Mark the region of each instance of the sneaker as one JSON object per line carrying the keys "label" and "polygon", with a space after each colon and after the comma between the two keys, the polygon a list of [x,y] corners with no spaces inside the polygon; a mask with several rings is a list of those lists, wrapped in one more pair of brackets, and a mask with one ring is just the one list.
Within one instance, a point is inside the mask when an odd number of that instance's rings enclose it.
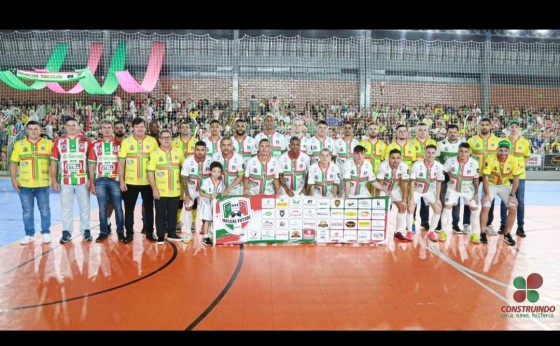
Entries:
{"label": "sneaker", "polygon": [[486,228],[486,233],[488,233],[490,235],[497,235],[497,232],[494,230],[492,225],[488,225]]}
{"label": "sneaker", "polygon": [[156,238],[153,233],[153,232],[146,234],[146,239],[151,241],[155,241],[154,242],[158,240]]}
{"label": "sneaker", "polygon": [[470,242],[474,244],[480,244],[481,240],[480,242],[480,238],[476,233],[472,233],[474,234],[471,234],[470,238]]}
{"label": "sneaker", "polygon": [[488,243],[486,233],[481,233],[480,236],[480,243],[486,244]]}
{"label": "sneaker", "polygon": [[157,237],[159,238],[155,239],[157,245],[163,245],[164,243],[164,237]]}
{"label": "sneaker", "polygon": [[133,240],[134,236],[132,232],[130,233],[127,232],[124,240],[124,243],[129,243],[133,242]]}
{"label": "sneaker", "polygon": [[503,226],[501,225],[499,230],[498,233],[498,234],[502,234],[501,235],[505,234],[505,226]]}
{"label": "sneaker", "polygon": [[143,234],[147,234],[148,233],[146,229],[147,228],[143,228],[141,232]]}
{"label": "sneaker", "polygon": [[511,236],[511,235],[512,234],[509,233],[505,234],[503,239],[508,245],[513,246],[516,244],[516,243]]}
{"label": "sneaker", "polygon": [[182,222],[178,222],[180,223],[177,223],[176,227],[176,231],[177,233],[181,233],[182,231],[182,226],[183,226]]}
{"label": "sneaker", "polygon": [[445,242],[447,240],[447,236],[445,231],[441,231],[439,234],[439,241]]}
{"label": "sneaker", "polygon": [[63,231],[63,234],[61,239],[60,240],[60,244],[64,244],[72,240],[72,237],[70,232],[68,231]]}
{"label": "sneaker", "polygon": [[459,227],[458,225],[454,225],[453,224],[452,229],[456,234],[462,234],[463,232]]}
{"label": "sneaker", "polygon": [[183,240],[182,238],[183,243],[187,244],[191,242],[193,238],[192,234],[188,233],[183,237]]}
{"label": "sneaker", "polygon": [[465,234],[469,234],[471,232],[470,225],[468,224],[464,224],[463,226],[463,230],[462,233]]}
{"label": "sneaker", "polygon": [[109,235],[107,234],[99,234],[99,235],[95,240],[96,244],[97,243],[101,242],[109,237]]}
{"label": "sneaker", "polygon": [[21,241],[20,244],[22,245],[26,245],[32,242],[33,241],[33,237],[31,236],[26,235]]}
{"label": "sneaker", "polygon": [[43,243],[46,244],[51,243],[52,240],[51,235],[50,233],[43,233],[42,235]]}
{"label": "sneaker", "polygon": [[524,238],[526,237],[526,233],[524,231],[523,227],[518,227],[516,233],[517,236]]}
{"label": "sneaker", "polygon": [[437,242],[438,240],[436,235],[435,232],[429,232],[428,235],[428,239],[433,242]]}
{"label": "sneaker", "polygon": [[420,225],[422,229],[422,231],[426,231],[429,230],[429,223],[421,223],[421,225]]}
{"label": "sneaker", "polygon": [[411,231],[407,231],[406,235],[406,239],[409,241],[413,241],[414,237],[414,233]]}
{"label": "sneaker", "polygon": [[395,232],[394,234],[394,238],[401,241],[407,242],[409,240],[400,232]]}
{"label": "sneaker", "polygon": [[117,233],[118,241],[121,242],[125,242],[126,238],[124,234],[124,232],[120,232],[122,233]]}
{"label": "sneaker", "polygon": [[213,246],[213,242],[211,238],[207,237],[206,236],[203,240],[203,244],[211,246],[212,244]]}
{"label": "sneaker", "polygon": [[173,235],[168,235],[167,238],[168,240],[173,241],[181,241],[184,239],[176,234],[171,234]]}
{"label": "sneaker", "polygon": [[93,240],[92,236],[91,235],[90,230],[85,230],[83,234],[83,239],[84,241],[88,241],[88,242]]}

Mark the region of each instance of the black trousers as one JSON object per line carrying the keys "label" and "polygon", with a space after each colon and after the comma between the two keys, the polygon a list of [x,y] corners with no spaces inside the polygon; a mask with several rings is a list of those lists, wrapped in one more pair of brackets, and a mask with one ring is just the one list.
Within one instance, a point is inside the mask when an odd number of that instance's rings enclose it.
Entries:
{"label": "black trousers", "polygon": [[156,232],[158,238],[163,238],[166,234],[175,236],[176,232],[177,206],[179,202],[179,197],[160,197],[160,200],[155,200],[156,222]]}
{"label": "black trousers", "polygon": [[124,203],[125,228],[128,235],[133,233],[134,217],[134,211],[138,195],[141,194],[145,213],[143,220],[143,228],[147,230],[149,234],[153,233],[154,227],[154,214],[153,195],[151,187],[148,185],[134,185],[126,184],[127,188],[127,191],[123,192],[122,195]]}

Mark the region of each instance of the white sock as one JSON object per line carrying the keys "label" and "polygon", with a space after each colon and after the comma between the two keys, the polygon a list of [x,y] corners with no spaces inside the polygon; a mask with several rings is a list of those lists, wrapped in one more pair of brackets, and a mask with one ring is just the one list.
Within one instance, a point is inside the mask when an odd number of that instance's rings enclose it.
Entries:
{"label": "white sock", "polygon": [[404,228],[406,225],[406,213],[398,213],[397,216],[397,220],[396,231],[401,233],[404,232]]}
{"label": "white sock", "polygon": [[451,224],[450,220],[451,220],[452,209],[449,209],[445,208],[441,214],[441,225],[442,231],[448,232],[451,228]]}
{"label": "white sock", "polygon": [[414,215],[411,213],[407,213],[406,216],[406,229],[412,231],[412,225],[414,221]]}
{"label": "white sock", "polygon": [[479,220],[480,211],[478,210],[474,211],[471,211],[471,233],[473,233],[479,235],[480,235],[480,218]]}
{"label": "white sock", "polygon": [[186,232],[190,233],[191,231],[192,224],[193,220],[192,210],[190,211],[183,210],[182,216],[182,220],[184,229],[186,229]]}
{"label": "white sock", "polygon": [[433,214],[430,220],[430,225],[429,230],[430,232],[434,231],[438,224],[441,216],[441,213],[435,214],[437,213],[433,213]]}

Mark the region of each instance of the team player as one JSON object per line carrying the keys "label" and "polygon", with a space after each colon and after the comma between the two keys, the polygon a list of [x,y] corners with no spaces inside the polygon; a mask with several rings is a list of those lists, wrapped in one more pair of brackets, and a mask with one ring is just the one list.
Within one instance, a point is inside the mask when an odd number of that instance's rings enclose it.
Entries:
{"label": "team player", "polygon": [[232,139],[229,137],[224,137],[221,141],[220,148],[221,150],[212,157],[212,162],[220,162],[224,176],[223,182],[225,186],[223,193],[223,195],[229,195],[238,196],[242,195],[243,190],[243,186],[242,184],[244,176],[245,160],[241,155],[233,151]]}
{"label": "team player", "polygon": [[356,145],[353,149],[353,159],[347,160],[343,169],[343,178],[345,186],[343,197],[347,198],[362,197],[371,197],[369,186],[374,186],[377,190],[387,192],[383,186],[377,181],[373,171],[373,168],[370,161],[365,159],[366,155],[366,149],[360,145]]}
{"label": "team player", "polygon": [[309,171],[310,164],[310,160],[309,156],[300,150],[300,146],[301,140],[295,136],[291,138],[289,145],[289,151],[281,155],[279,159],[279,162],[281,169],[279,180],[281,187],[281,195],[284,196],[286,195],[292,197],[295,195],[304,195],[307,193],[306,189],[307,175]]}
{"label": "team player", "polygon": [[310,166],[308,178],[308,195],[311,196],[334,197],[338,197],[338,186],[340,182],[340,172],[338,167],[339,166],[332,162],[332,156],[330,150],[326,148],[322,148],[320,155],[320,161]]}
{"label": "team player", "polygon": [[266,195],[279,195],[280,192],[279,177],[282,170],[277,159],[271,156],[270,151],[270,144],[268,139],[264,138],[260,140],[258,154],[247,162],[243,184],[243,193],[245,196]]}
{"label": "team player", "polygon": [[[335,140],[335,150],[337,153],[336,162],[339,168],[342,177],[344,177],[344,166],[346,162],[350,159],[353,151],[356,146],[359,143],[358,140],[353,137],[353,125],[349,122],[345,122],[343,126],[343,136]],[[339,188],[339,193],[341,196],[345,195],[345,182],[342,178]]]}

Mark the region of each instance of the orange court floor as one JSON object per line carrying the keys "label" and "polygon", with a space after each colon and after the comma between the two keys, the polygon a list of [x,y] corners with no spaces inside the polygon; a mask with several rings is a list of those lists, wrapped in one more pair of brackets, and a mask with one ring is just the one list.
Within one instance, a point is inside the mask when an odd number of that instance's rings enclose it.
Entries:
{"label": "orange court floor", "polygon": [[[516,237],[517,243],[513,248],[502,241],[503,236],[490,236],[488,245],[471,245],[467,235],[449,235],[447,242],[432,243],[426,239],[427,232],[417,232],[414,242],[402,243],[393,241],[395,210],[389,214],[388,240],[386,245],[250,245],[209,247],[202,244],[198,235],[192,243],[173,242],[157,245],[138,232],[131,244],[118,243],[114,231],[111,238],[101,243],[83,241],[75,218],[73,240],[65,245],[58,244],[61,233],[60,224],[52,228],[53,240],[52,244],[42,244],[39,234],[29,246],[14,242],[0,248],[0,330],[556,330],[560,327],[560,267],[559,206],[526,206],[526,239]],[[512,284],[516,277],[526,278],[535,272],[544,279],[538,290],[538,301],[517,303],[513,295],[518,289]],[[99,231],[98,210],[92,210],[92,233],[95,239]],[[136,230],[141,228],[141,208],[136,206]],[[523,306],[529,306],[541,312],[515,312]],[[498,207],[494,224],[499,222]]]}

